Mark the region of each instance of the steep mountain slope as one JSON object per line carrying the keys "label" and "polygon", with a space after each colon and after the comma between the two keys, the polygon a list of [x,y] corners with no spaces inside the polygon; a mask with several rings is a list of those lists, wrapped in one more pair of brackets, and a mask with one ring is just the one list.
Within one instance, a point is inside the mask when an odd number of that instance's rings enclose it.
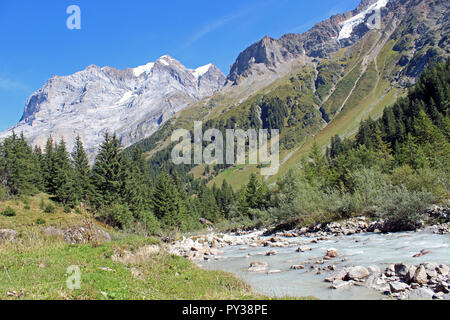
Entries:
{"label": "steep mountain slope", "polygon": [[[289,34],[277,40],[266,37],[242,52],[231,69],[226,88],[216,95],[193,105],[179,113],[153,136],[140,142],[139,146],[147,151],[150,162],[157,167],[169,166],[170,145],[168,141],[173,130],[182,127],[192,130],[193,120],[204,120],[206,127],[227,128],[270,127],[274,122],[266,116],[277,114],[275,123],[281,131],[281,153],[282,165],[278,175],[296,165],[315,140],[324,148],[334,135],[349,136],[354,134],[360,122],[370,116],[375,118],[381,115],[383,109],[394,102],[397,97],[406,93],[407,88],[429,63],[441,60],[449,54],[450,48],[448,41],[450,4],[443,0],[377,0],[363,1],[354,11],[334,16],[301,35]],[[249,165],[225,168],[217,166],[208,174],[208,178],[219,184],[225,178],[237,188],[244,183],[252,172],[259,172],[258,167]],[[367,25],[373,14],[373,9],[379,9],[381,20],[380,28],[371,29]],[[205,177],[203,166],[184,168],[197,177]],[[273,181],[277,175],[268,180]]]}
{"label": "steep mountain slope", "polygon": [[56,139],[64,138],[70,147],[77,134],[81,135],[84,143],[92,158],[106,131],[116,132],[124,147],[151,135],[157,128],[174,114],[190,104],[213,94],[221,89],[225,81],[225,75],[217,68],[210,64],[191,71],[176,60],[168,56],[163,56],[155,62],[132,69],[119,70],[108,67],[101,68],[93,65],[84,70],[68,76],[51,78],[46,85],[33,94],[28,100],[20,123],[0,135],[2,139],[13,131],[17,133],[23,132],[28,141],[34,145],[44,145],[47,138],[51,135]]}

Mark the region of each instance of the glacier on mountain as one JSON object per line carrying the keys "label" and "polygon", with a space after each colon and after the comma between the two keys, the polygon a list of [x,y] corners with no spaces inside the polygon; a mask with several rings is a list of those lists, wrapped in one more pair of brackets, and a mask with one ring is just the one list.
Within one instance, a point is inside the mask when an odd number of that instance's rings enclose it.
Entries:
{"label": "glacier on mountain", "polygon": [[389,1],[390,0],[379,0],[373,4],[367,8],[367,9],[362,12],[361,12],[349,19],[345,21],[340,24],[341,29],[338,38],[338,40],[342,40],[351,37],[354,28],[363,22],[368,14],[371,14],[374,10],[378,10],[386,6]]}

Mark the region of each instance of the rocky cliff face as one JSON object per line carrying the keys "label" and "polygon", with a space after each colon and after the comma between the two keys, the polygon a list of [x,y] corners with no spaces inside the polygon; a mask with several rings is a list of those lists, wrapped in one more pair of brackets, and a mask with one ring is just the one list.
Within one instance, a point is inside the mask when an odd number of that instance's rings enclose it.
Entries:
{"label": "rocky cliff face", "polygon": [[273,73],[283,73],[289,64],[305,64],[315,58],[327,58],[342,48],[348,47],[360,41],[371,29],[369,23],[374,22],[372,18],[375,10],[381,13],[381,23],[382,29],[393,24],[409,26],[402,31],[413,35],[410,43],[404,43],[411,48],[410,54],[403,59],[405,65],[414,59],[414,55],[425,46],[430,45],[436,48],[425,55],[421,55],[406,74],[412,77],[421,72],[428,61],[437,54],[436,50],[442,50],[448,53],[449,15],[450,3],[445,0],[363,0],[355,10],[342,14],[334,15],[329,19],[319,23],[303,34],[287,34],[279,39],[266,37],[252,45],[241,53],[232,67],[227,80],[229,84],[236,85],[249,78],[254,78]]}
{"label": "rocky cliff face", "polygon": [[225,75],[217,68],[210,64],[194,70],[188,69],[176,60],[168,56],[163,56],[155,62],[132,69],[119,70],[108,67],[101,68],[93,65],[72,75],[61,77],[53,77],[40,89],[31,96],[28,100],[20,123],[0,135],[2,139],[14,131],[18,133],[23,132],[30,144],[43,146],[51,134],[56,141],[63,137],[70,148],[75,137],[80,134],[92,159],[98,146],[102,142],[105,132],[116,133],[125,147],[150,135],[163,123],[173,115],[190,104],[213,94],[222,88],[225,81]]}

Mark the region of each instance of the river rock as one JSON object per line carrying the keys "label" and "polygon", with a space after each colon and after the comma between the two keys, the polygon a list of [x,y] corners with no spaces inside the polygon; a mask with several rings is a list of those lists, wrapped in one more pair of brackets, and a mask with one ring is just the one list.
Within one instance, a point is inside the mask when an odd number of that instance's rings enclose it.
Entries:
{"label": "river rock", "polygon": [[295,251],[298,252],[303,252],[310,251],[313,250],[309,247],[305,246],[301,246]]}
{"label": "river rock", "polygon": [[265,272],[268,267],[268,263],[264,262],[252,262],[251,261],[250,266],[248,269],[249,272]]}
{"label": "river rock", "polygon": [[370,275],[369,271],[365,267],[361,266],[358,266],[350,268],[346,276],[347,279],[352,280],[364,279]]}
{"label": "river rock", "polygon": [[425,265],[424,265],[427,275],[430,279],[435,279],[437,276],[437,271],[435,271],[439,268],[438,264],[434,263],[425,263]]}
{"label": "river rock", "polygon": [[439,275],[440,274],[444,276],[447,276],[449,274],[449,270],[450,271],[448,266],[441,264],[438,268]]}
{"label": "river rock", "polygon": [[437,292],[439,293],[435,293],[433,297],[433,299],[437,299],[439,300],[444,298],[445,294],[442,292]]}
{"label": "river rock", "polygon": [[333,258],[337,257],[338,255],[338,250],[334,248],[331,248],[326,251],[326,257]]}
{"label": "river rock", "polygon": [[333,282],[336,280],[342,280],[347,276],[348,272],[348,270],[346,269],[341,269],[331,274],[329,277],[325,278],[325,282]]}
{"label": "river rock", "polygon": [[294,270],[300,270],[305,268],[304,265],[299,264],[297,265],[292,265],[290,268]]}
{"label": "river rock", "polygon": [[373,275],[380,276],[381,274],[381,270],[378,266],[374,265],[372,265],[367,268],[371,275]]}
{"label": "river rock", "polygon": [[428,282],[426,269],[425,268],[423,265],[420,265],[417,269],[415,273],[412,281],[416,283],[422,284],[426,284]]}
{"label": "river rock", "polygon": [[281,270],[275,269],[271,270],[270,270],[266,273],[269,274],[274,274],[281,273]]}
{"label": "river rock", "polygon": [[408,289],[409,287],[406,283],[400,282],[394,281],[396,282],[393,282],[389,283],[391,293],[395,293],[402,292]]}
{"label": "river rock", "polygon": [[331,288],[336,289],[337,289],[348,286],[354,283],[351,281],[338,280],[334,280],[332,283]]}
{"label": "river rock", "polygon": [[274,250],[273,250],[266,252],[266,254],[264,255],[269,256],[273,256],[278,254],[278,252]]}
{"label": "river rock", "polygon": [[409,272],[409,266],[403,263],[397,263],[399,264],[395,264],[394,267],[395,275],[401,279],[404,280],[406,279]]}
{"label": "river rock", "polygon": [[409,294],[409,298],[415,300],[430,300],[433,298],[434,294],[433,290],[429,289],[430,288],[419,287],[419,288],[411,290]]}

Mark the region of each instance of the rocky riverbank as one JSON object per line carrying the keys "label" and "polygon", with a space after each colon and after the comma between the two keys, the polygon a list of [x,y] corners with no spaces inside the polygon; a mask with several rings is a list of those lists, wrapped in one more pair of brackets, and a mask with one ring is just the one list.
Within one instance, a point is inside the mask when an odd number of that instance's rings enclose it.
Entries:
{"label": "rocky riverbank", "polygon": [[[248,258],[246,267],[248,273],[260,273],[271,275],[289,271],[270,268],[270,262],[273,256],[277,256],[279,251],[287,252],[292,249],[292,253],[306,254],[315,248],[313,252],[317,252],[317,245],[322,248],[332,242],[337,242],[358,235],[382,234],[383,221],[370,222],[366,217],[359,217],[340,222],[273,233],[271,230],[256,230],[249,232],[237,232],[232,234],[212,233],[206,235],[189,237],[177,242],[172,243],[168,249],[171,253],[179,255],[201,264],[224,259],[223,254],[227,247],[234,247]],[[450,299],[449,288],[449,268],[447,264],[439,264],[431,262],[406,265],[401,262],[394,264],[385,263],[388,267],[355,265],[347,265],[347,257],[334,248],[330,247],[317,254],[313,254],[314,258],[304,258],[303,261],[290,266],[290,270],[300,270],[312,277],[326,277],[324,281],[329,283],[329,290],[338,290],[351,287],[364,287],[372,289],[384,295],[388,298],[399,299]],[[450,229],[450,222],[446,222],[425,227],[423,223],[418,232],[441,235],[449,233]],[[418,248],[416,253],[409,258],[421,257],[430,254],[431,250]],[[436,212],[442,215],[442,210],[430,210],[430,216]],[[266,261],[261,261],[260,256],[266,256]]]}
{"label": "rocky riverbank", "polygon": [[[200,235],[184,238],[180,241],[173,242],[169,247],[169,251],[174,254],[193,260],[198,260],[221,259],[220,254],[223,252],[219,249],[230,246],[245,245],[252,247],[284,248],[292,246],[300,246],[297,250],[307,250],[307,243],[315,243],[325,240],[329,240],[334,237],[341,237],[355,234],[366,233],[379,233],[384,229],[385,221],[381,220],[370,222],[366,217],[350,218],[342,222],[334,222],[327,224],[319,224],[308,228],[304,227],[299,229],[274,233],[267,229],[250,231],[241,231],[230,234],[213,232],[206,235]],[[436,234],[446,234],[450,233],[450,222],[441,223],[426,227],[422,220],[421,227],[416,231],[429,230]],[[302,240],[297,239],[302,236]],[[241,250],[245,250],[244,246]]]}

